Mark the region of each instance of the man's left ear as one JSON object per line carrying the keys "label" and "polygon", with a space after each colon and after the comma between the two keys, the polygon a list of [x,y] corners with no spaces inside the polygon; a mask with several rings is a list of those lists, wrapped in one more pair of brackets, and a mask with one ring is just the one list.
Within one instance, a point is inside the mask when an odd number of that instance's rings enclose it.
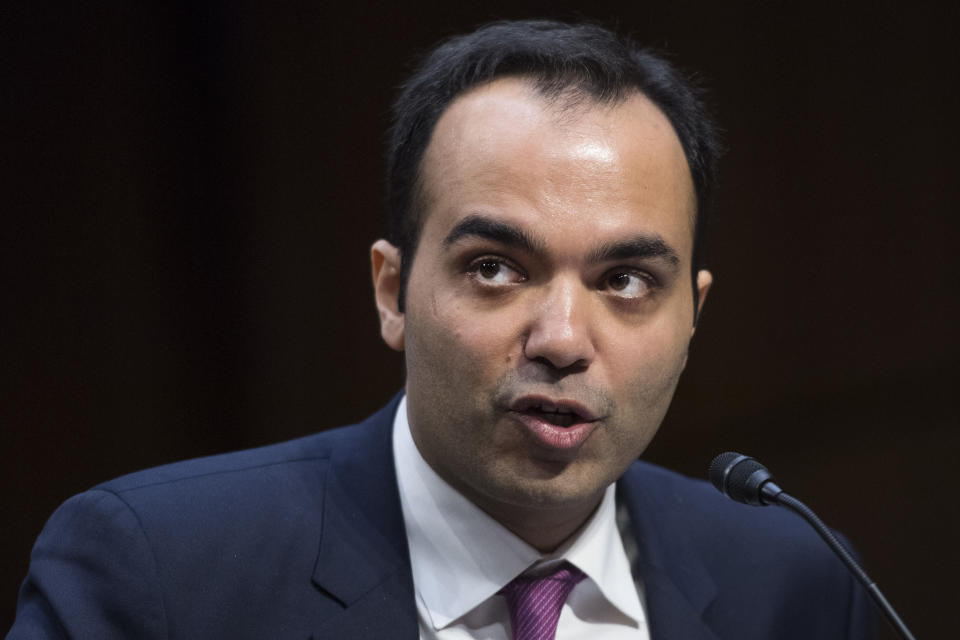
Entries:
{"label": "man's left ear", "polygon": [[696,285],[698,294],[697,307],[695,311],[695,320],[691,332],[691,338],[693,335],[708,293],[713,282],[712,274],[706,270],[699,270],[697,274]]}
{"label": "man's left ear", "polygon": [[400,273],[401,262],[399,249],[386,240],[380,238],[371,247],[371,262],[374,293],[379,316],[382,336],[387,345],[398,351],[403,351],[405,343],[404,336],[404,315],[399,309]]}

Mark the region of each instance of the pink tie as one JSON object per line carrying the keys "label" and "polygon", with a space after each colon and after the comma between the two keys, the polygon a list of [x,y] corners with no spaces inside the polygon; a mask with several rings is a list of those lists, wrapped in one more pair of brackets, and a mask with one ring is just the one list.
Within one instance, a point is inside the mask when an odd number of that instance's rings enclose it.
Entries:
{"label": "pink tie", "polygon": [[563,563],[553,574],[542,576],[518,576],[499,591],[505,596],[510,614],[513,640],[554,640],[562,607],[575,585],[585,577],[584,573],[568,563]]}

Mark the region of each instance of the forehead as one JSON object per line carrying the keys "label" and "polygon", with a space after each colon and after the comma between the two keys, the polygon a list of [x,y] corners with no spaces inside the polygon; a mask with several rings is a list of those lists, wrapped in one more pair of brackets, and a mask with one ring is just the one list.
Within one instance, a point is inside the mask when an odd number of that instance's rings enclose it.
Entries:
{"label": "forehead", "polygon": [[431,228],[438,234],[468,214],[485,213],[509,217],[521,213],[529,223],[546,222],[571,234],[585,233],[652,232],[664,236],[681,256],[690,256],[696,207],[693,186],[683,149],[667,117],[648,99],[638,92],[617,103],[605,104],[575,94],[547,100],[524,78],[502,78],[473,89],[452,102],[437,123],[422,163],[424,241],[428,241]]}

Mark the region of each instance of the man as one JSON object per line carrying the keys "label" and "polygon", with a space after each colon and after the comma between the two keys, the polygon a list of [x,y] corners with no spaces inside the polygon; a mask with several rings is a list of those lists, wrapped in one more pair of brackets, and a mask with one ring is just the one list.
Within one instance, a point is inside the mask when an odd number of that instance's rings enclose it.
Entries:
{"label": "man", "polygon": [[716,155],[714,133],[695,92],[667,63],[597,27],[526,22],[496,24],[439,46],[418,68],[397,101],[391,148],[391,239],[375,242],[370,255],[383,340],[406,355],[406,392],[362,424],[266,448],[162,467],[111,481],[72,499],[55,513],[37,542],[10,638],[64,637],[567,638],[859,638],[868,636],[864,595],[820,542],[789,514],[761,512],[729,503],[705,485],[636,461],[659,427],[686,361],[688,346],[712,281],[697,259]]}

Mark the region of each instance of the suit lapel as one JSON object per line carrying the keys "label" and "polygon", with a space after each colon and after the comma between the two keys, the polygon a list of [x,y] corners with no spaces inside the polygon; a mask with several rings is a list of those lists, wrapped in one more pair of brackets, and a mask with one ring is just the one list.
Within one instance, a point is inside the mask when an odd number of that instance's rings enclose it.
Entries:
{"label": "suit lapel", "polygon": [[313,574],[314,584],[344,606],[340,613],[325,620],[315,632],[316,638],[416,638],[418,633],[413,585],[399,496],[395,476],[391,437],[393,417],[400,397],[396,397],[389,405],[360,425],[342,431],[332,450],[325,485],[321,542]]}
{"label": "suit lapel", "polygon": [[704,619],[704,612],[716,596],[716,584],[699,559],[698,550],[690,544],[686,532],[690,525],[683,516],[682,508],[670,503],[670,496],[663,490],[658,490],[657,479],[639,463],[631,466],[618,484],[618,497],[626,504],[638,545],[637,570],[643,582],[651,636],[652,640],[714,640],[718,638]]}

